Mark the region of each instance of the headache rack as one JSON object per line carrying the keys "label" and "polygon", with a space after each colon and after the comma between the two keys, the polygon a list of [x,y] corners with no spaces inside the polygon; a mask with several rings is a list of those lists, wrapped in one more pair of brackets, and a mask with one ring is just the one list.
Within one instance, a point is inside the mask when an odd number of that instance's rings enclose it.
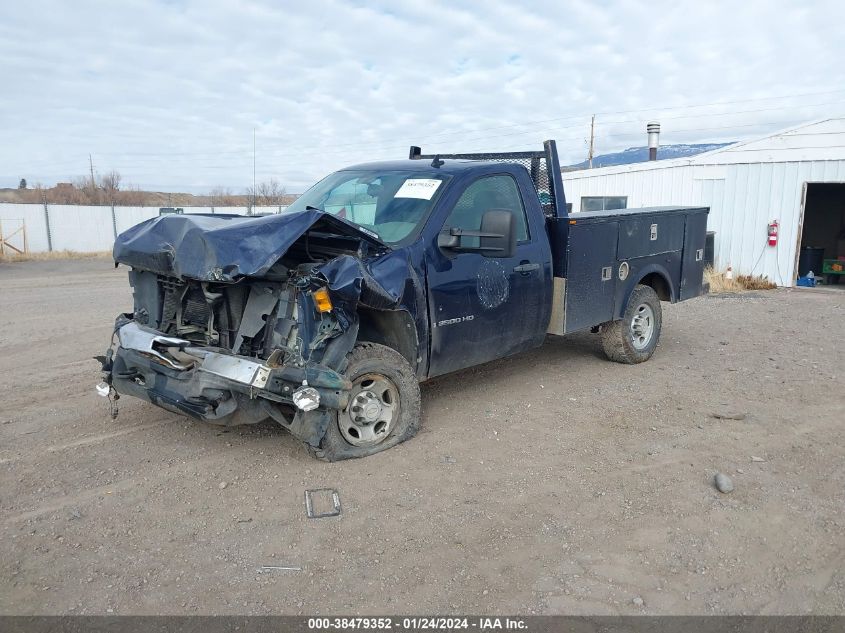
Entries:
{"label": "headache rack", "polygon": [[561,218],[566,216],[566,204],[555,140],[546,140],[544,144],[544,151],[536,151],[487,153],[423,154],[419,146],[410,146],[409,158],[413,160],[431,159],[435,162],[444,159],[475,160],[479,161],[515,163],[524,166],[528,171],[533,182],[545,215],[551,218]]}

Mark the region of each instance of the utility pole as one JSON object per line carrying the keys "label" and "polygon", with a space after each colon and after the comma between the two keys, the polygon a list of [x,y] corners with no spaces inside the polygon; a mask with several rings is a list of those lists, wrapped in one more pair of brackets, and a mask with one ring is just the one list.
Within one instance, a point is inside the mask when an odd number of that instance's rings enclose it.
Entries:
{"label": "utility pole", "polygon": [[591,170],[593,166],[594,146],[594,131],[595,115],[592,115],[591,122],[590,139],[588,157],[588,161],[589,167]]}
{"label": "utility pole", "polygon": [[95,179],[94,176],[93,163],[91,154],[89,152],[89,163],[91,182],[92,191],[96,189]]}
{"label": "utility pole", "polygon": [[254,210],[256,202],[256,130],[254,126],[253,133],[253,203],[252,205],[254,214]]}

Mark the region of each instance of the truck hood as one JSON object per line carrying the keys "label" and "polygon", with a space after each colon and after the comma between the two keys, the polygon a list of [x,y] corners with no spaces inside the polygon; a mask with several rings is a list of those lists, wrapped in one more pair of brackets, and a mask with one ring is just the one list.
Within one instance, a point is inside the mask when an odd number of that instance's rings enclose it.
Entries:
{"label": "truck hood", "polygon": [[113,254],[115,262],[165,275],[208,281],[233,281],[242,276],[262,276],[269,270],[297,239],[312,230],[360,239],[362,243],[380,250],[387,250],[386,245],[373,233],[318,209],[261,217],[248,217],[228,215],[166,215],[143,222],[120,234],[114,243]]}

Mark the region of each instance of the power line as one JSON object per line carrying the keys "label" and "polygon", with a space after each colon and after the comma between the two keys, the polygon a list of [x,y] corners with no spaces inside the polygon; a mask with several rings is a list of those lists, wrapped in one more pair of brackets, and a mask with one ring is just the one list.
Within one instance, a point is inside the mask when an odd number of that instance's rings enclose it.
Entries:
{"label": "power line", "polygon": [[[779,111],[793,109],[793,105],[768,108],[759,108],[701,115],[681,115],[670,117],[661,117],[661,121],[708,117],[720,117]],[[236,157],[221,163],[220,159],[224,152],[220,152],[203,157],[191,159],[191,163],[206,168],[212,168],[216,165],[223,167],[230,167],[246,161],[247,156],[241,153]],[[155,158],[146,158],[131,154],[123,154],[126,158],[131,160],[130,164],[117,165],[124,168],[144,168],[146,163],[155,163],[165,161],[169,163],[179,162],[179,154],[165,154]],[[502,134],[465,139],[459,142],[465,143],[536,134],[534,129]],[[762,127],[777,124],[770,122],[743,125],[665,130],[672,133],[686,131],[703,131],[757,126]],[[543,132],[544,137],[552,136],[559,140],[573,140],[584,138],[584,135],[568,136],[558,136],[557,131],[583,127],[583,123],[549,129]],[[279,159],[289,157],[296,158],[298,164],[301,154],[297,152],[269,153],[275,165],[291,164]],[[333,145],[333,149],[320,149],[320,156],[348,156],[356,151],[338,149]],[[394,152],[403,144],[393,141],[388,144],[370,145],[368,150],[384,150]],[[642,121],[633,119],[621,119],[623,120],[598,121],[602,125],[620,125],[628,123],[638,123]],[[820,107],[844,104],[844,100],[811,104],[803,104],[804,108]],[[641,133],[636,133],[609,135],[598,134],[596,138],[606,138],[610,136],[635,136]],[[356,147],[359,151],[367,149],[366,145]],[[201,164],[204,160],[211,161],[211,164]],[[49,166],[41,166],[42,170]]]}
{"label": "power line", "polygon": [[[766,97],[680,106],[651,108],[632,110],[609,111],[596,113],[595,116],[605,116],[623,114],[669,112],[694,108],[719,106],[767,100],[790,99],[821,95],[843,93],[845,89],[838,89],[830,91],[773,97]],[[445,132],[422,137],[418,139],[423,141],[444,136],[462,135],[494,130],[543,124],[552,122],[587,118],[590,114],[580,114],[548,119],[531,121],[489,128],[482,128],[457,132]],[[785,109],[793,107],[811,107],[815,105],[826,105],[832,102],[820,104],[782,106],[777,108],[748,110],[739,112],[759,112],[763,111]],[[689,118],[704,116],[724,116],[732,113],[714,113],[712,114],[693,114],[674,117],[668,119]],[[347,146],[366,147],[368,144],[352,143],[332,144],[334,148]],[[621,122],[640,120],[641,119],[623,119]],[[532,133],[534,130],[527,130],[519,133]],[[580,123],[565,128],[580,126]],[[486,138],[497,138],[497,136]]]}
{"label": "power line", "polygon": [[[676,133],[694,131],[709,131],[747,127],[765,127],[773,125],[796,123],[795,120],[780,122],[766,122],[760,123],[688,128],[666,129],[665,133]],[[555,133],[559,130],[566,130],[582,126],[565,126],[546,131],[545,137],[551,136],[560,141],[583,139],[586,135],[562,136]],[[241,156],[240,159],[233,159],[220,163],[218,157],[209,157],[211,164],[201,164],[205,168],[209,168],[219,165],[223,167],[230,167],[244,162],[247,157]],[[535,133],[534,131],[519,132],[490,136],[465,139],[465,143],[517,136]],[[766,108],[709,115],[713,116],[725,116],[782,110],[787,108]],[[281,159],[288,157],[299,159],[300,153],[287,153],[270,156],[274,161],[274,165],[290,164]],[[330,150],[320,150],[320,156],[349,156],[354,151]],[[639,131],[630,133],[597,134],[595,138],[605,138],[621,136],[638,137],[643,133]],[[374,149],[396,152],[399,147],[399,143],[393,142],[389,145]],[[627,120],[620,121],[598,122],[603,125],[616,125],[628,123],[639,123],[639,121]],[[838,101],[809,105],[805,107],[817,107],[845,103],[845,101]],[[133,159],[129,167],[144,167],[144,159]],[[683,116],[663,118],[663,120],[677,120],[689,118],[695,118],[688,115]],[[196,159],[190,162],[196,164],[204,159]],[[397,153],[393,153],[389,156],[396,157]],[[180,162],[175,159],[169,162]]]}
{"label": "power line", "polygon": [[[812,96],[817,96],[842,93],[845,89],[768,97],[764,97],[678,106],[597,112],[595,116],[607,116],[620,114],[651,113],[670,112],[695,108],[712,107],[762,101],[771,101],[783,99],[794,99]],[[430,141],[431,139],[522,127],[538,125],[558,121],[572,120],[589,117],[589,113],[564,116],[505,125],[468,130],[444,132],[419,137],[417,141]],[[332,143],[333,148],[351,147],[358,148],[372,147],[375,143],[381,145],[387,141],[364,142]],[[239,154],[244,153],[248,150],[226,150],[222,151],[210,151],[208,155]],[[202,155],[206,152],[167,152],[167,156],[183,155],[188,156]],[[279,141],[285,143],[286,149],[312,149],[314,145],[305,145],[293,146],[284,141]],[[712,114],[692,114],[685,117],[710,116],[722,116],[730,113]],[[161,153],[140,153],[127,153],[137,156],[161,156]],[[793,107],[813,107],[806,105],[799,104],[790,106],[783,106],[774,109],[783,109]],[[101,155],[128,155],[125,153],[101,153]],[[746,112],[766,111],[770,109],[747,110]],[[684,117],[668,117],[672,119]],[[532,133],[528,130],[523,133]]]}
{"label": "power line", "polygon": [[[696,131],[714,131],[756,127],[764,127],[797,123],[794,121],[766,122],[758,123],[703,127],[683,128],[664,130],[665,134],[679,134]],[[118,163],[114,166],[123,170],[145,170],[150,168],[152,164],[166,162],[169,166],[183,162],[165,154],[162,158],[154,160],[133,157],[129,163]],[[220,157],[208,157],[212,164],[201,164],[202,159],[194,160],[190,163],[206,170],[237,170],[239,164],[243,164],[244,157],[218,162]],[[789,109],[788,107],[780,107],[728,112],[706,116],[726,116]],[[641,136],[643,132],[638,131],[595,135],[602,140]],[[532,132],[524,131],[521,132],[469,139],[462,142],[467,142],[524,135]],[[395,142],[381,149],[391,153],[383,158],[396,158],[400,143]],[[574,136],[560,136],[550,130],[546,137],[551,136],[561,141],[582,139],[586,137],[581,134]],[[63,169],[64,164],[35,166],[30,167],[28,171],[43,171],[49,169]],[[321,151],[320,156],[350,156],[354,151]],[[276,171],[280,167],[293,163],[281,159],[285,156],[279,156],[273,161],[274,167],[269,173]],[[662,120],[675,120],[691,118],[699,115],[683,115],[665,118]],[[632,120],[602,122],[609,125],[617,125],[636,122]],[[837,101],[818,104],[808,104],[804,107],[818,107],[842,102]],[[581,125],[572,125],[558,127],[557,130],[572,129]],[[461,151],[482,151],[484,147],[469,149],[463,147]],[[379,160],[380,156],[367,156],[371,160]],[[299,159],[299,154],[288,154]],[[74,169],[68,163],[66,169]],[[300,161],[296,160],[295,164],[301,165]],[[502,151],[509,148],[501,146]],[[254,182],[255,180],[255,164],[254,169]]]}
{"label": "power line", "polygon": [[[790,107],[780,107],[776,108],[768,108],[701,115],[684,115],[672,117],[659,117],[661,121],[694,118],[712,117],[733,116],[743,114],[756,113],[768,111],[776,111],[790,109]],[[486,137],[479,137],[472,139],[465,139],[464,142],[468,142],[513,136],[518,136],[536,133],[535,129],[529,131],[525,131]],[[641,123],[642,119],[625,119],[627,120],[599,122],[605,124]],[[802,107],[818,107],[830,105],[837,105],[845,103],[845,101],[838,101],[813,104],[806,104]],[[554,128],[548,131],[550,135],[555,130],[570,129],[579,125]],[[559,136],[557,140],[563,140]]]}
{"label": "power line", "polygon": [[[710,107],[722,105],[733,105],[738,103],[795,98],[800,98],[808,96],[817,96],[845,92],[845,88],[836,90],[819,92],[756,98],[746,99],[731,101],[725,101],[679,106],[651,108],[632,110],[608,111],[595,113],[596,116],[603,116],[617,114],[628,114],[648,112],[659,112],[670,111],[703,107]],[[555,118],[502,126],[498,128],[483,128],[472,131],[474,132],[498,129],[545,123],[554,121],[581,118],[588,116],[587,114]],[[443,133],[433,136],[438,136],[452,133]]]}

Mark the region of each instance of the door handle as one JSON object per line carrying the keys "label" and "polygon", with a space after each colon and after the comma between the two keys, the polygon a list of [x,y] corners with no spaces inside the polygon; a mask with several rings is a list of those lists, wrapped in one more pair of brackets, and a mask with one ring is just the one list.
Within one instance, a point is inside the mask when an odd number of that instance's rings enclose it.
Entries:
{"label": "door handle", "polygon": [[537,263],[524,262],[519,265],[514,267],[513,271],[521,274],[526,275],[532,271],[539,269],[540,265]]}

